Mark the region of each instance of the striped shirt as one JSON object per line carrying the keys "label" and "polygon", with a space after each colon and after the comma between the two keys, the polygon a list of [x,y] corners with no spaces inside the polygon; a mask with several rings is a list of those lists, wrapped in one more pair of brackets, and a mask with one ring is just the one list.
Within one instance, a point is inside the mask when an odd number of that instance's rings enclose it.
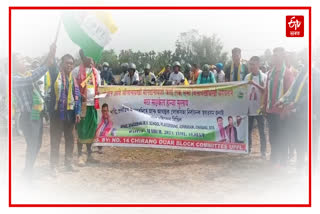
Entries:
{"label": "striped shirt", "polygon": [[[274,105],[279,101],[276,95],[277,88],[280,87],[279,84],[280,72],[276,72],[274,80],[274,87],[271,89],[268,88],[269,83],[267,82],[271,81],[271,75],[273,71],[274,70],[272,70],[268,72],[266,87],[266,89],[264,99],[264,103],[266,104],[268,103],[268,99],[269,93],[272,93],[271,98],[272,107],[270,108],[269,109],[267,104],[267,110],[266,108],[267,113],[274,114],[279,114],[282,112],[282,108],[279,108],[281,107]],[[285,94],[287,92],[295,78],[295,77],[291,70],[287,68],[286,68],[283,79],[283,94]]]}
{"label": "striped shirt", "polygon": [[24,77],[17,75],[12,76],[12,90],[14,97],[15,95],[16,103],[16,108],[17,108],[22,112],[31,112],[32,110],[32,102],[33,88],[33,84],[41,78],[48,70],[47,66],[44,65],[32,72],[31,76],[25,77]]}

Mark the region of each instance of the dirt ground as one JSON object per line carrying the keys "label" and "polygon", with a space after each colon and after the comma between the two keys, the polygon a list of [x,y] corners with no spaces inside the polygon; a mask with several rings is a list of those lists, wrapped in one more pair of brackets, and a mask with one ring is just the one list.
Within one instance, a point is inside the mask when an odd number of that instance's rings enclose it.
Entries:
{"label": "dirt ground", "polygon": [[[83,167],[75,166],[80,172],[67,173],[62,165],[64,157],[64,146],[62,141],[60,149],[61,153],[58,177],[54,178],[49,175],[49,143],[48,126],[45,125],[43,143],[35,167],[35,177],[32,184],[26,184],[20,180],[24,164],[25,150],[26,146],[23,137],[13,137],[12,145],[13,189],[13,203],[307,203],[307,188],[308,182],[306,173],[299,173],[294,166],[294,160],[291,160],[287,168],[277,168],[271,165],[268,160],[260,159],[258,133],[255,128],[253,139],[253,151],[250,155],[209,152],[145,148],[104,147],[103,154],[94,153],[94,157],[101,163],[87,165]],[[74,160],[76,164],[76,144],[75,146]],[[267,157],[269,158],[269,145]]]}

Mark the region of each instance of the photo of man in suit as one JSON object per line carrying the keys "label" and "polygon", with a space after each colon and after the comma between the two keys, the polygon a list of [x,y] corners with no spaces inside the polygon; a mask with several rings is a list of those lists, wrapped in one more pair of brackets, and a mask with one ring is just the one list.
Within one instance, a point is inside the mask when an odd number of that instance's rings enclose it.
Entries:
{"label": "photo of man in suit", "polygon": [[234,125],[233,118],[234,117],[230,116],[228,118],[228,126],[225,127],[225,130],[227,138],[227,142],[230,143],[234,143],[238,142],[237,131],[236,127]]}

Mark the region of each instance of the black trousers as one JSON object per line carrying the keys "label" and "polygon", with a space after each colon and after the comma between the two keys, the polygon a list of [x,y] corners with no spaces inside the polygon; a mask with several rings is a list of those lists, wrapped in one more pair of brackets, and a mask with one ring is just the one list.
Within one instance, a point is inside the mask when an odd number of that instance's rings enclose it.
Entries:
{"label": "black trousers", "polygon": [[264,116],[260,116],[261,115],[257,116],[249,116],[249,137],[248,135],[249,141],[249,147],[251,151],[252,145],[252,135],[254,120],[258,121],[257,122],[259,132],[260,142],[260,152],[263,154],[267,153],[266,152],[266,143],[265,130],[265,126],[264,128],[265,123]]}
{"label": "black trousers", "polygon": [[61,120],[58,113],[55,113],[51,115],[50,120],[50,144],[51,148],[50,153],[50,163],[51,167],[55,167],[58,165],[59,161],[59,154],[60,144],[62,136],[62,134],[64,135],[65,143],[65,159],[64,164],[69,167],[72,163],[74,144],[74,138],[73,133],[74,125],[75,127],[74,121],[66,120]]}
{"label": "black trousers", "polygon": [[40,120],[31,120],[31,113],[27,112],[23,112],[21,113],[20,122],[21,128],[27,144],[26,152],[25,165],[25,169],[27,172],[31,172],[35,163],[38,154],[42,144],[43,126],[43,119],[44,118],[40,117]]}
{"label": "black trousers", "polygon": [[287,120],[284,120],[280,119],[280,115],[276,114],[268,114],[267,116],[269,131],[269,139],[271,147],[271,151],[270,160],[275,164],[279,164],[283,166],[286,166],[288,157],[288,139],[286,139],[287,134],[286,121]]}

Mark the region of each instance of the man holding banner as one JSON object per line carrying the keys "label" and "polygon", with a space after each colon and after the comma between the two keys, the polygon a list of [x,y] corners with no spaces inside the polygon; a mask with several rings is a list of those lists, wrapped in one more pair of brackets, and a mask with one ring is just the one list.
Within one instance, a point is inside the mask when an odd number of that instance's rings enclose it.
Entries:
{"label": "man holding banner", "polygon": [[[308,105],[305,103],[308,103],[308,90],[309,86],[308,75],[307,69],[302,68],[299,72],[296,78],[287,92],[283,97],[279,100],[278,105],[282,107],[288,118],[287,126],[290,131],[289,135],[294,147],[296,150],[297,158],[296,165],[297,169],[301,170],[305,170],[305,155],[307,150],[308,134],[308,126],[305,125],[308,123]],[[295,132],[295,135],[291,134]]]}
{"label": "man holding banner", "polygon": [[50,113],[50,144],[51,148],[50,155],[51,175],[56,178],[59,155],[59,148],[62,135],[63,133],[65,140],[65,166],[67,171],[73,172],[75,171],[72,165],[72,161],[74,145],[74,140],[73,131],[75,124],[80,122],[80,112],[81,108],[80,93],[77,81],[72,75],[71,71],[72,71],[74,63],[74,58],[69,54],[67,54],[62,57],[60,66],[55,65],[50,68],[50,77],[51,83],[49,111]]}
{"label": "man holding banner", "polygon": [[274,67],[268,73],[264,98],[264,102],[263,111],[266,112],[269,128],[269,137],[271,148],[271,155],[270,159],[274,165],[286,166],[288,157],[288,139],[286,139],[286,123],[285,119],[281,117],[283,109],[276,105],[279,100],[287,91],[291,85],[294,79],[292,72],[286,67],[285,62],[285,49],[281,47],[273,49],[273,54],[272,59]]}
{"label": "man holding banner", "polygon": [[264,92],[265,83],[266,83],[267,76],[259,70],[260,62],[260,58],[257,56],[253,56],[249,61],[249,71],[250,73],[246,76],[245,80],[249,82],[249,119],[249,152],[251,151],[252,145],[252,133],[254,120],[256,120],[258,125],[259,134],[260,140],[260,151],[263,159],[266,157],[266,141],[264,129],[265,119],[264,121],[264,116],[260,115],[258,111],[260,108],[262,101],[262,96]]}
{"label": "man holding banner", "polygon": [[245,77],[248,73],[248,69],[246,65],[241,61],[241,49],[239,48],[233,48],[232,51],[232,63],[230,67],[226,71],[225,78],[227,82],[230,81],[243,81]]}

